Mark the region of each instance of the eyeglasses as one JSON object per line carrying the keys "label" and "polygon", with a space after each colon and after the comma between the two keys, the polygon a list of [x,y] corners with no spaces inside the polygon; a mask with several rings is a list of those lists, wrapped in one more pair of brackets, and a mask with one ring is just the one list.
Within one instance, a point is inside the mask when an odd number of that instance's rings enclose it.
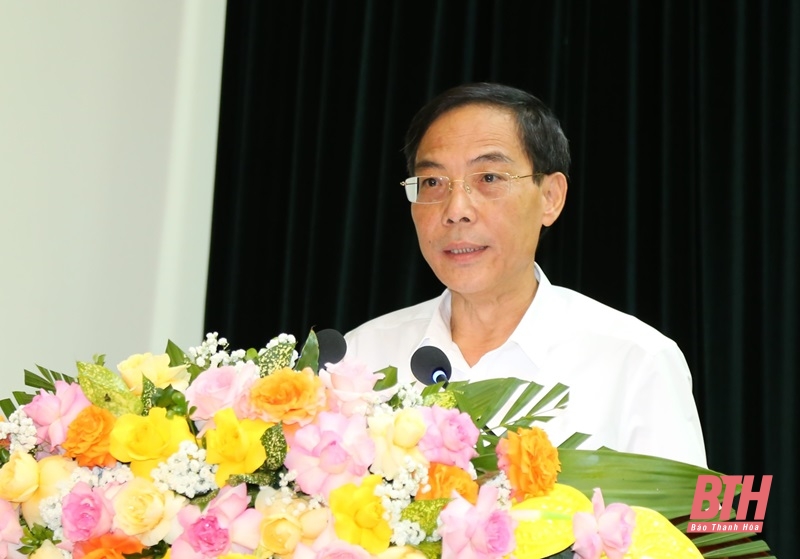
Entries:
{"label": "eyeglasses", "polygon": [[512,181],[535,176],[535,180],[545,175],[541,172],[527,175],[513,175],[503,172],[486,171],[469,174],[462,180],[455,180],[445,176],[418,176],[410,177],[400,183],[404,186],[407,198],[410,202],[420,204],[433,204],[442,202],[452,192],[455,183],[461,182],[464,189],[470,195],[475,191],[483,200],[494,200],[505,196],[508,192]]}

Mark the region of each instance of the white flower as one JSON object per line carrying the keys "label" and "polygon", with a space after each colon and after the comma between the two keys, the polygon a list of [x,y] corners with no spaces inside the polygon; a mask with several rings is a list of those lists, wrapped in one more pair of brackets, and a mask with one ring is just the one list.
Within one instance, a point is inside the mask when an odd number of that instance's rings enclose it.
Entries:
{"label": "white flower", "polygon": [[10,453],[20,450],[26,453],[34,449],[37,445],[37,435],[33,420],[26,415],[23,409],[18,409],[9,416],[7,422],[0,422],[0,440],[8,438],[10,444],[9,449]]}
{"label": "white flower", "polygon": [[178,451],[152,470],[151,475],[157,488],[163,491],[170,489],[175,492],[190,498],[206,493],[218,487],[215,480],[217,465],[211,465],[206,462],[206,451],[190,441],[182,441]]}

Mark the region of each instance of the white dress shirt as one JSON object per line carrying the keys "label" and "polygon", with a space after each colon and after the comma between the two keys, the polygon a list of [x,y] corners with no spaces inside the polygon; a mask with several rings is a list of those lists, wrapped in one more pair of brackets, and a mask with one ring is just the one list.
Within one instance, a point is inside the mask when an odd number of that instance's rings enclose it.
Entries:
{"label": "white dress shirt", "polygon": [[592,435],[580,448],[608,447],[620,451],[658,456],[706,467],[704,441],[691,386],[691,375],[683,354],[673,341],[639,320],[569,289],[552,285],[537,264],[536,271],[539,286],[533,301],[515,330],[502,346],[487,353],[472,367],[467,364],[450,334],[451,295],[448,290],[435,299],[387,314],[367,322],[345,335],[348,344],[347,357],[361,361],[374,371],[390,365],[397,367],[399,382],[414,382],[409,362],[414,350],[425,345],[433,345],[444,351],[453,366],[451,381],[514,377],[544,385],[546,390],[559,382],[569,387],[569,403],[553,419],[540,425],[548,434],[553,444],[558,445],[575,432]]}

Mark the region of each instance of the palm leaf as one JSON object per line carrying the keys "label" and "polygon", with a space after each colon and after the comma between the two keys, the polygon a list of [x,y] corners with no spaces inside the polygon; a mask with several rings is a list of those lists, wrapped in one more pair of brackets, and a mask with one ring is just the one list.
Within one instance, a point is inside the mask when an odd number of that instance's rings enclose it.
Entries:
{"label": "palm leaf", "polygon": [[3,398],[5,399],[0,400],[0,408],[7,419],[11,415],[16,411],[16,407],[12,401],[8,398]]}
{"label": "palm leaf", "polygon": [[562,469],[558,481],[574,487],[591,497],[594,488],[600,487],[606,502],[620,502],[654,509],[670,519],[689,515],[695,492],[697,476],[703,474],[721,475],[708,469],[662,458],[607,450],[581,450],[559,449],[559,457]]}
{"label": "palm leaf", "polygon": [[557,398],[561,398],[554,408],[557,409],[563,409],[568,404],[568,387],[562,384],[558,383],[538,402],[532,408],[528,414],[529,417],[536,416],[544,407],[548,405]]}
{"label": "palm leaf", "polygon": [[24,382],[26,386],[39,390],[44,390],[51,393],[55,393],[55,387],[53,378],[46,369],[39,367],[40,372],[46,370],[46,374],[42,373],[40,376],[28,370],[24,370]]}
{"label": "palm leaf", "polygon": [[450,383],[447,389],[455,395],[459,408],[470,415],[478,428],[483,429],[490,420],[495,417],[511,398],[517,389],[527,382],[514,378],[501,378],[499,379],[489,379],[473,382],[462,381]]}
{"label": "palm leaf", "polygon": [[[558,477],[558,482],[575,487],[590,498],[595,487],[601,488],[606,503],[618,502],[650,508],[660,512],[685,532],[688,525],[684,521],[690,514],[696,486],[698,475],[722,475],[709,469],[662,458],[603,449],[590,451],[559,448],[559,457],[562,469]],[[695,537],[694,543],[706,559],[740,557],[770,550],[765,542],[751,539],[754,533],[733,533],[729,532]]]}
{"label": "palm leaf", "polygon": [[513,404],[505,415],[502,421],[505,423],[523,411],[525,408],[541,390],[543,386],[533,382],[530,382],[523,390],[521,394]]}

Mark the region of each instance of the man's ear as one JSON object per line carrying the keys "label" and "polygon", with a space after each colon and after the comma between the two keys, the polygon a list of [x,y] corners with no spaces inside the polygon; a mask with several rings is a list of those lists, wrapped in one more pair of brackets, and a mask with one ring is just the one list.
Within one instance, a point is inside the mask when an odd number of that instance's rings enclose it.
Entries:
{"label": "man's ear", "polygon": [[543,197],[543,211],[542,224],[547,227],[551,226],[559,216],[562,211],[565,204],[568,187],[568,182],[566,176],[560,172],[555,172],[542,178],[541,188]]}

